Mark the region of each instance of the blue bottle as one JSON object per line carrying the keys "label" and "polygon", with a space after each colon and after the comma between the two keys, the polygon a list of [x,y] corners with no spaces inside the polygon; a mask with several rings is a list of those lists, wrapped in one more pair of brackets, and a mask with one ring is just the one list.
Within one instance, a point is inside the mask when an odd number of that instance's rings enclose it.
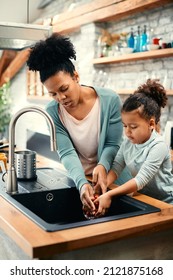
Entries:
{"label": "blue bottle", "polygon": [[134,35],[133,28],[131,28],[130,37],[129,35],[128,42],[128,46],[129,48],[133,48],[134,50],[134,42],[135,40]]}
{"label": "blue bottle", "polygon": [[134,51],[136,52],[140,52],[141,50],[141,35],[140,26],[138,26],[137,35],[135,37],[135,42]]}
{"label": "blue bottle", "polygon": [[148,43],[147,29],[146,25],[144,25],[144,29],[142,34],[141,37],[141,51],[147,51],[147,41]]}

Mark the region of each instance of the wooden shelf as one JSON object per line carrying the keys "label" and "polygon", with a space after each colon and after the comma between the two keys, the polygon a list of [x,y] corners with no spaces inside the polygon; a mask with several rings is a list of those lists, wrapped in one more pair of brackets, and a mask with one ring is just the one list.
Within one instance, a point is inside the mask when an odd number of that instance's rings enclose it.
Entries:
{"label": "wooden shelf", "polygon": [[[133,14],[141,12],[168,4],[172,3],[172,0],[148,0],[144,1],[140,0],[95,0],[90,3],[81,5],[75,8],[71,11],[69,11],[53,16],[53,32],[57,32],[65,34],[73,32],[78,29],[83,25],[93,22],[98,22],[115,21],[129,16]],[[0,76],[0,86],[2,86],[7,80],[12,79],[15,75],[26,62],[29,54],[29,49],[21,51],[17,54],[15,58],[10,64],[7,68]],[[94,64],[107,63],[116,63],[109,58],[105,58],[101,60],[96,58]],[[129,60],[126,56],[124,61]],[[138,54],[134,54],[134,60],[136,60],[135,55]],[[123,58],[121,55],[121,59]]]}
{"label": "wooden shelf", "polygon": [[17,53],[14,58],[10,63],[7,68],[6,68],[4,72],[1,73],[0,78],[0,87],[5,83],[13,78],[17,72],[21,69],[26,62],[28,58],[30,53],[30,49],[29,48],[18,52]]}
{"label": "wooden shelf", "polygon": [[127,62],[140,60],[151,59],[161,58],[173,56],[173,48],[168,48],[170,49],[161,49],[150,51],[135,53],[119,55],[118,57],[108,57],[94,58],[93,60],[93,64],[97,65],[100,64],[109,64],[123,62]]}
{"label": "wooden shelf", "polygon": [[[37,103],[44,103],[44,104],[52,100],[52,98],[48,96],[33,96],[29,95],[31,96],[27,96],[27,100],[32,103],[32,102]],[[126,95],[133,94],[133,93],[135,89],[119,89],[115,90],[117,94],[122,95]],[[166,89],[167,95],[172,96],[173,96],[173,89],[168,89],[167,91]]]}
{"label": "wooden shelf", "polygon": [[[122,95],[126,95],[133,94],[135,90],[136,89],[117,89],[116,92],[117,94]],[[173,89],[167,89],[166,91],[167,95],[173,96]]]}
{"label": "wooden shelf", "polygon": [[27,97],[27,101],[31,102],[32,104],[32,102],[35,103],[43,103],[43,104],[48,102],[52,100],[52,98],[50,96],[46,95],[42,96],[36,95],[28,95]]}
{"label": "wooden shelf", "polygon": [[144,11],[166,5],[167,4],[172,3],[172,0],[144,0],[146,1],[138,0],[94,0],[89,3],[78,6],[72,10],[53,16],[53,31],[61,33],[69,33],[73,32],[76,28],[79,29],[83,25],[93,22],[99,22],[116,21],[129,16],[136,13],[141,13]]}

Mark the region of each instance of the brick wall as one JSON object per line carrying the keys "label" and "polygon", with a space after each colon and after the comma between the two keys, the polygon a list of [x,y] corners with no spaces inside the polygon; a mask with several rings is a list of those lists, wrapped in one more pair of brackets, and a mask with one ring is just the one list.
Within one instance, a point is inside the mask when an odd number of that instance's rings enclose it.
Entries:
{"label": "brick wall", "polygon": [[[97,52],[97,41],[100,34],[101,28],[105,28],[114,33],[129,32],[132,26],[136,31],[138,24],[142,28],[145,23],[148,29],[154,28],[154,32],[157,37],[162,37],[173,40],[173,3],[165,6],[147,11],[142,13],[138,13],[125,19],[116,22],[96,24],[92,23],[82,26],[80,31],[73,33],[69,35],[76,48],[77,56],[76,67],[80,75],[80,80],[81,84],[92,85],[98,85],[111,88],[115,90],[122,89],[136,88],[140,84],[144,82],[148,78],[160,78],[161,82],[166,82],[166,88],[173,88],[173,57],[157,59],[115,64],[104,66],[99,65],[97,67],[92,64],[92,60]],[[28,104],[25,90],[26,86],[26,77],[25,66],[13,80],[12,85],[13,111],[14,111]],[[77,1],[71,0],[65,1],[65,7],[63,1],[58,0],[51,3],[43,12],[42,17],[46,17],[55,15],[64,11],[74,2],[78,5],[89,2],[91,2],[86,0]],[[173,97],[169,97],[169,104],[163,111],[161,121],[162,133],[164,132],[164,128],[167,120],[173,120]],[[33,130],[43,130],[45,133],[45,126],[41,127],[39,119],[38,125],[34,122]],[[28,123],[29,129],[32,129],[31,122]],[[122,99],[126,98],[126,95],[121,95]],[[44,107],[45,105],[41,103],[39,106]],[[24,121],[24,125],[26,125],[26,121]],[[165,81],[165,75],[167,78]]]}
{"label": "brick wall", "polygon": [[[93,23],[83,26],[79,32],[70,34],[70,37],[75,46],[77,53],[77,59],[76,66],[80,75],[81,83],[89,85],[93,84],[111,88],[115,90],[122,89],[136,88],[148,78],[159,78],[161,82],[166,88],[173,89],[173,57],[146,60],[126,63],[112,64],[105,66],[92,66],[92,59],[97,53],[97,41],[100,34],[101,28],[106,28],[109,32],[114,33],[129,32],[132,26],[134,31],[136,31],[139,24],[142,29],[145,23],[147,26],[147,30],[154,29],[153,33],[156,37],[161,38],[167,41],[173,40],[173,4],[169,4],[161,7],[140,13],[135,14],[127,18],[115,22],[96,24]],[[169,97],[169,102],[167,107],[163,111],[161,121],[162,133],[167,120],[173,120],[173,97]],[[59,10],[61,1],[54,1],[54,11]],[[90,1],[85,0],[81,1],[74,1],[79,5]],[[69,7],[71,2],[75,2],[69,0],[66,6]],[[121,97],[123,101],[127,97],[123,95]],[[51,5],[48,10],[53,11]],[[64,10],[61,5],[61,11]]]}

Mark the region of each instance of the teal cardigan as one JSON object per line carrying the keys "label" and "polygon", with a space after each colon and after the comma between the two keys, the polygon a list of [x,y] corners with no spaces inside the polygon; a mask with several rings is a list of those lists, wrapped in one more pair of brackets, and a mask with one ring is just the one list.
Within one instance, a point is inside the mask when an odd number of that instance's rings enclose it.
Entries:
{"label": "teal cardigan", "polygon": [[[121,120],[121,101],[119,96],[113,91],[109,89],[101,88],[97,87],[93,87],[99,97],[101,109],[100,128],[100,133],[97,158],[98,156],[98,163],[104,166],[107,171],[109,171],[112,165],[114,159],[120,147],[122,140],[122,136],[123,128]],[[58,114],[58,108],[59,104],[55,100],[51,100],[46,107],[46,111],[49,113],[53,120],[56,128],[56,132],[58,152],[59,157],[61,162],[67,170],[70,176],[75,182],[76,186],[79,190],[84,184],[88,182],[85,177],[84,171],[76,150],[74,146],[71,138],[66,128],[62,123]],[[87,138],[86,141],[87,144]]]}

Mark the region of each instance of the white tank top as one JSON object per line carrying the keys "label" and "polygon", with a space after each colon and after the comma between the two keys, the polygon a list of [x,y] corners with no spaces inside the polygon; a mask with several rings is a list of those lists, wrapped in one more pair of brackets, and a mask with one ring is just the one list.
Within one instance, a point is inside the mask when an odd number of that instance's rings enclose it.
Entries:
{"label": "white tank top", "polygon": [[78,120],[69,114],[61,104],[60,103],[59,110],[61,120],[68,131],[70,135],[83,167],[85,174],[91,174],[94,168],[97,164],[97,155],[99,138],[100,130],[100,104],[98,96],[91,110],[85,118],[81,120]]}

